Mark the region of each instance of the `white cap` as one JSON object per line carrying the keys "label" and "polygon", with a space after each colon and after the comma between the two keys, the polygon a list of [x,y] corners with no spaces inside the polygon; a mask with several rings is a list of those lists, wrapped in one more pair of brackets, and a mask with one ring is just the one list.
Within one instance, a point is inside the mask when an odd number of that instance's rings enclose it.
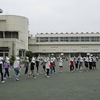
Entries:
{"label": "white cap", "polygon": [[20,58],[18,57],[16,57],[16,60],[20,60]]}
{"label": "white cap", "polygon": [[30,57],[25,57],[28,59]]}
{"label": "white cap", "polygon": [[94,55],[91,54],[90,56],[92,57]]}
{"label": "white cap", "polygon": [[6,60],[9,61],[11,59],[8,57],[6,57]]}

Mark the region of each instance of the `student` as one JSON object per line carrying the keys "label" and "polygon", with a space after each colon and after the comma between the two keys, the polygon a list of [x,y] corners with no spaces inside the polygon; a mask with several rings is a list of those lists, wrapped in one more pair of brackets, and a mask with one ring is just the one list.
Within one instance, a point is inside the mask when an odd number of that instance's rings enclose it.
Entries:
{"label": "student", "polygon": [[56,72],[55,67],[55,57],[51,57],[51,59],[53,62],[53,69],[51,69],[55,72]]}
{"label": "student", "polygon": [[78,59],[79,58],[75,57],[74,58],[75,69],[77,72],[78,68]]}
{"label": "student", "polygon": [[48,56],[46,59],[46,71],[47,69],[46,73],[47,77],[50,77],[49,70],[50,72],[50,61]]}
{"label": "student", "polygon": [[36,77],[34,68],[35,64],[35,60],[33,58],[30,65],[30,69],[31,71],[29,75],[29,76],[32,75],[35,79]]}
{"label": "student", "polygon": [[25,76],[27,74],[28,75],[29,63],[29,58],[27,57],[26,56],[24,65],[25,69],[25,74],[24,72]]}
{"label": "student", "polygon": [[73,72],[74,68],[74,61],[71,57],[70,59],[69,65],[70,67],[70,71]]}
{"label": "student", "polygon": [[85,70],[88,71],[89,65],[89,57],[87,57],[89,56],[85,57]]}
{"label": "student", "polygon": [[16,77],[15,75],[16,78],[16,82],[17,81],[19,80],[19,76],[20,66],[19,57],[16,57],[16,60],[14,62],[14,69]]}
{"label": "student", "polygon": [[50,69],[51,75],[54,70],[54,63],[53,59],[51,59],[50,64]]}
{"label": "student", "polygon": [[11,76],[9,75],[9,71],[10,65],[9,58],[7,56],[3,65],[5,70],[4,79],[6,79],[6,75],[7,75],[9,79]]}
{"label": "student", "polygon": [[39,58],[37,56],[36,62],[34,63],[36,63],[37,75],[39,75]]}
{"label": "student", "polygon": [[41,64],[43,68],[43,71],[45,74],[46,70],[46,58],[44,58]]}
{"label": "student", "polygon": [[93,70],[96,69],[96,58],[97,57],[93,56],[93,60],[92,64]]}
{"label": "student", "polygon": [[79,64],[79,70],[82,70],[83,68],[83,57],[80,56],[79,59],[80,63]]}
{"label": "student", "polygon": [[59,72],[62,73],[63,69],[63,59],[61,57],[59,60]]}
{"label": "student", "polygon": [[1,79],[1,83],[2,83],[6,82],[3,80],[3,70],[2,72],[3,62],[2,63],[3,58],[1,56],[0,59],[0,69]]}
{"label": "student", "polygon": [[92,53],[89,57],[89,70],[92,71],[92,67],[93,65],[92,66],[93,62],[92,64],[93,60]]}

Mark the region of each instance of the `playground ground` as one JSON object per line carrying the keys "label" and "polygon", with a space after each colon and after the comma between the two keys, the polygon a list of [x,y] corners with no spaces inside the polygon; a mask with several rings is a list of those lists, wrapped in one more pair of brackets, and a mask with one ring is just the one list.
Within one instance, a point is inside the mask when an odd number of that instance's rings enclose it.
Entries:
{"label": "playground ground", "polygon": [[0,83],[0,100],[100,100],[100,61],[98,62],[97,63],[97,70],[93,71],[83,72],[72,72],[74,73],[69,72],[69,69],[68,62],[64,64],[64,71],[61,73],[59,73],[58,68],[57,62],[56,65],[56,73],[52,75],[48,78],[46,77],[42,74],[38,75],[36,79],[35,79],[32,77],[28,78],[24,76],[24,68],[22,68],[21,76],[19,81],[15,81],[14,74],[13,68],[12,70],[11,68],[10,72],[12,76],[12,78],[11,79],[7,79],[5,83],[3,84]]}

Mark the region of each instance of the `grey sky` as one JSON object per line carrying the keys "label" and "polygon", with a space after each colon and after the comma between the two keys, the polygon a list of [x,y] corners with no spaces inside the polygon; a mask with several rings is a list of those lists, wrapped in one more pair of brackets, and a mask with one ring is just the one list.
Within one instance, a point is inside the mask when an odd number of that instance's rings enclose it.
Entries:
{"label": "grey sky", "polygon": [[0,9],[1,7],[4,11],[3,15],[4,14],[26,16],[29,20],[29,30],[31,34],[34,34],[42,32],[62,32],[98,32],[96,31],[100,32],[100,0],[0,0]]}

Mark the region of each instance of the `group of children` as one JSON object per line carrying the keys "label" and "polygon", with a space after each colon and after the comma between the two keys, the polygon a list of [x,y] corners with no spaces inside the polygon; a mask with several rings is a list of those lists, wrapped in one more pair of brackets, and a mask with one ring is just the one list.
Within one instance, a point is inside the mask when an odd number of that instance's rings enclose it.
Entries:
{"label": "group of children", "polygon": [[[25,73],[24,71],[25,76],[27,76],[29,78],[31,76],[35,78],[36,78],[37,75],[39,75],[39,66],[41,65],[43,69],[43,73],[44,73],[46,77],[50,77],[50,73],[51,74],[55,73],[55,66],[58,66],[54,64],[56,63],[55,62],[56,58],[54,57],[43,57],[41,61],[40,61],[39,57],[32,57],[31,62],[29,61],[29,57],[26,57],[24,63]],[[71,72],[79,70],[80,71],[82,71],[84,68],[86,71],[96,69],[96,57],[92,55],[90,55],[86,57],[72,57],[69,59],[69,63],[70,69]],[[7,56],[4,61],[5,62],[1,61],[4,59],[1,57],[0,58],[0,67],[1,79],[1,83],[4,83],[5,82],[4,79],[8,78],[6,77],[11,78],[11,75],[10,77],[9,72],[10,64],[9,59]],[[18,57],[17,56],[14,62],[13,68],[14,68],[16,82],[17,81],[19,80],[21,65],[20,67],[20,58]],[[58,57],[60,58],[56,60],[58,60],[59,72],[62,73],[63,69],[63,65],[64,59],[61,58],[63,57]],[[3,74],[3,67],[5,71]],[[82,67],[85,66],[85,68]]]}
{"label": "group of children", "polygon": [[73,73],[74,69],[77,70],[81,70],[79,71],[85,70],[86,71],[91,70],[91,71],[95,69],[96,69],[96,62],[97,60],[95,56],[91,55],[87,55],[86,57],[80,57],[82,56],[70,58],[70,64],[69,62],[70,67],[70,71],[72,71]]}
{"label": "group of children", "polygon": [[[55,58],[51,58],[51,59],[48,57],[44,57],[41,62],[41,64],[39,58],[37,57],[38,58],[32,57],[31,63],[29,63],[29,59],[30,58],[26,57],[24,65],[25,69],[25,75],[28,75],[28,77],[32,75],[35,79],[37,74],[38,76],[39,74],[39,66],[41,65],[43,67],[43,71],[46,76],[49,77],[50,73],[52,74],[54,70],[55,73]],[[35,72],[35,68],[36,66],[36,70]],[[29,73],[29,69],[30,67],[30,71]]]}

